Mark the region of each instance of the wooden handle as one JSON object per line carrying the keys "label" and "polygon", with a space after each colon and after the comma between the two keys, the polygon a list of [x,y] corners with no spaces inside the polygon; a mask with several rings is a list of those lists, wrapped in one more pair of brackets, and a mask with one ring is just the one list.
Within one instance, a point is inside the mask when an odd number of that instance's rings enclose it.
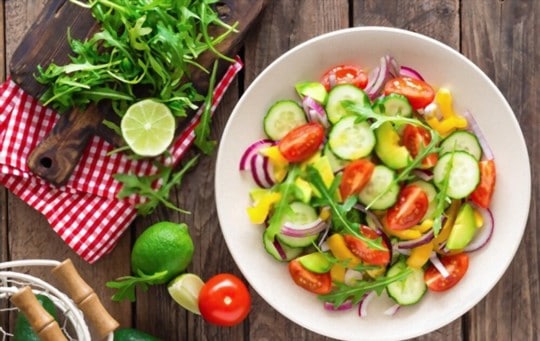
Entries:
{"label": "wooden handle", "polygon": [[60,341],[67,340],[65,336],[53,316],[51,316],[39,302],[29,286],[26,286],[13,295],[11,299],[14,305],[18,307],[28,320],[32,328],[42,341]]}
{"label": "wooden handle", "polygon": [[103,339],[117,328],[119,324],[107,311],[92,288],[83,280],[69,258],[57,266],[52,271],[53,275],[57,278],[63,287],[63,289],[74,301],[84,314],[90,326],[92,334],[99,340]]}
{"label": "wooden handle", "polygon": [[45,138],[31,153],[28,159],[28,166],[33,173],[55,185],[59,186],[65,184],[69,178],[82,155],[90,138],[94,135],[97,128],[104,116],[103,111],[98,109],[97,105],[90,105],[85,112],[78,110],[73,110],[60,116],[58,121],[50,133]]}

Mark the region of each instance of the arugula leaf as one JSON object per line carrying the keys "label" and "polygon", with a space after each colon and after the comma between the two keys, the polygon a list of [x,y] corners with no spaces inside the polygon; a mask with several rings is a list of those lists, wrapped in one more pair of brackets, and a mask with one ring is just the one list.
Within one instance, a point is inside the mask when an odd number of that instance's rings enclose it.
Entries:
{"label": "arugula leaf", "polygon": [[353,304],[357,304],[365,294],[373,290],[374,290],[380,295],[384,289],[391,283],[405,279],[412,271],[412,270],[408,268],[395,275],[390,277],[386,276],[377,277],[377,278],[371,281],[360,281],[352,285],[336,282],[334,283],[335,287],[330,293],[318,296],[323,301],[332,303],[335,307],[339,306],[349,299],[352,299]]}
{"label": "arugula leaf", "polygon": [[[375,240],[367,238],[358,232],[359,230],[359,224],[351,222],[347,217],[347,213],[354,205],[354,199],[346,200],[344,204],[340,205],[334,198],[333,192],[335,194],[336,185],[332,186],[333,190],[332,192],[327,188],[317,169],[312,166],[307,166],[307,175],[308,179],[321,195],[320,203],[329,206],[332,212],[332,217],[334,224],[347,230],[347,232],[364,241],[370,247],[379,250],[386,250],[386,247],[382,243],[381,237]],[[338,182],[334,180],[334,184]]]}
{"label": "arugula leaf", "polygon": [[[138,176],[134,174],[115,174],[114,178],[123,184],[122,188],[117,196],[120,200],[134,194],[137,194],[146,198],[146,201],[136,206],[138,213],[144,216],[152,213],[159,204],[163,204],[164,206],[184,214],[189,214],[191,213],[178,207],[169,200],[170,192],[173,187],[181,183],[184,175],[188,170],[194,166],[199,156],[195,156],[183,166],[184,167],[174,174],[172,167],[170,167],[156,163],[156,167],[158,167],[158,173],[148,176]],[[154,183],[159,180],[163,181],[161,185],[158,189],[154,189]]]}
{"label": "arugula leaf", "polygon": [[195,134],[195,139],[194,144],[203,152],[208,155],[214,150],[217,141],[210,141],[208,138],[210,134],[211,115],[212,109],[213,95],[216,78],[217,71],[218,67],[218,63],[214,62],[213,70],[210,77],[208,93],[204,105],[204,110],[201,116],[199,123],[194,130]]}
{"label": "arugula leaf", "polygon": [[433,214],[434,218],[433,227],[434,235],[437,237],[442,227],[442,220],[446,206],[450,199],[447,195],[448,188],[449,182],[449,177],[452,166],[453,165],[454,153],[452,153],[450,160],[445,170],[443,182],[442,182],[436,195],[435,199],[437,203],[435,210]]}
{"label": "arugula leaf", "polygon": [[151,275],[147,275],[141,272],[139,272],[137,276],[127,276],[121,277],[113,281],[106,282],[106,286],[118,290],[112,297],[112,301],[121,301],[128,298],[131,302],[135,302],[135,292],[136,287],[140,287],[143,291],[147,291],[150,285],[154,285],[165,278],[168,272],[169,271],[163,271]]}

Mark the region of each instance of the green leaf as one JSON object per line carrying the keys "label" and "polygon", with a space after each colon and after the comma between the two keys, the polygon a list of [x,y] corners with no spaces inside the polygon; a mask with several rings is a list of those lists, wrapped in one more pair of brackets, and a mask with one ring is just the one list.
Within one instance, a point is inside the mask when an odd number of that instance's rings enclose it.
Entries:
{"label": "green leaf", "polygon": [[163,271],[151,275],[147,275],[141,272],[136,276],[127,276],[121,277],[113,281],[106,282],[106,286],[110,288],[117,289],[117,291],[112,297],[112,301],[121,301],[127,299],[134,303],[136,296],[136,288],[138,287],[144,291],[146,291],[150,285],[153,285],[161,280],[166,277],[168,271]]}

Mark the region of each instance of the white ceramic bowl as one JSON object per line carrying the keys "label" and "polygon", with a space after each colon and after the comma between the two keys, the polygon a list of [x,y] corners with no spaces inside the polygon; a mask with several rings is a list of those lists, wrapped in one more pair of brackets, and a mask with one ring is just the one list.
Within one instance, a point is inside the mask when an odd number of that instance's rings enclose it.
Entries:
{"label": "white ceramic bowl", "polygon": [[[522,237],[528,215],[530,200],[530,166],[524,138],[512,110],[501,93],[485,74],[469,60],[451,48],[431,38],[404,30],[380,27],[358,27],[338,31],[316,37],[292,49],[277,59],[256,78],[239,101],[224,131],[219,150],[216,169],[216,200],[221,229],[232,256],[250,285],[275,309],[292,321],[319,334],[339,339],[354,340],[396,340],[414,337],[433,331],[460,317],[487,295],[508,268]],[[317,298],[294,284],[290,278],[285,264],[276,261],[263,250],[261,228],[250,223],[245,209],[250,203],[248,191],[255,186],[249,178],[239,172],[238,165],[242,154],[249,144],[263,137],[262,119],[268,107],[278,99],[295,98],[294,83],[306,80],[317,80],[326,69],[338,64],[354,62],[368,68],[376,67],[380,57],[386,54],[394,56],[399,63],[419,70],[426,80],[436,88],[444,86],[451,89],[457,111],[470,110],[477,120],[494,153],[497,167],[497,183],[492,205],[496,228],[493,237],[487,246],[471,255],[469,271],[462,281],[453,289],[441,294],[428,293],[419,304],[403,308],[395,315],[390,317],[381,313],[389,303],[382,300],[373,300],[367,318],[360,319],[355,311],[337,313],[325,311]],[[520,177],[515,176],[515,169],[520,170]]]}

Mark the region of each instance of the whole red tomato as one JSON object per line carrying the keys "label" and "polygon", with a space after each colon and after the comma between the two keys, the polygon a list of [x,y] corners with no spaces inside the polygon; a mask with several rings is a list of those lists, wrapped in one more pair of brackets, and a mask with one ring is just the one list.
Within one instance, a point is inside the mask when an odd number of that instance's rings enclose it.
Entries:
{"label": "whole red tomato", "polygon": [[226,273],[222,273],[215,276],[206,281],[199,294],[198,301],[199,310],[203,318],[210,323],[221,326],[233,326],[242,322],[247,316],[251,307],[251,297],[247,288],[241,279],[234,275]]}

